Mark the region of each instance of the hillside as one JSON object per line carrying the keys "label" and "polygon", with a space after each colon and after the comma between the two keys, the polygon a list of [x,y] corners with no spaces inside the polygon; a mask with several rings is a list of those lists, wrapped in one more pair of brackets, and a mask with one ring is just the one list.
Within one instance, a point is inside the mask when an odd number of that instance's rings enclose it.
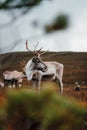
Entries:
{"label": "hillside", "polygon": [[[61,63],[64,64],[64,72],[63,81],[65,85],[68,84],[75,84],[75,82],[78,82],[80,84],[87,84],[87,53],[81,53],[83,52],[78,53],[74,52],[50,52],[48,53],[43,55],[43,60],[46,61],[56,61]],[[27,62],[32,56],[32,54],[28,52],[17,52],[15,53],[1,54],[0,57],[0,75],[1,75],[0,77],[2,78],[2,73],[6,70],[17,70],[21,71],[22,69],[20,63],[20,61],[25,60]]]}

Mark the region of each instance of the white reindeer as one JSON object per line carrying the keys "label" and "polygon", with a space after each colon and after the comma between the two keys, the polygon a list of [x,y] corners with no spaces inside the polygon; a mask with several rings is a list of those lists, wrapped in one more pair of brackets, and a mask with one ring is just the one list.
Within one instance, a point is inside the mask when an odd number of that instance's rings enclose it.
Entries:
{"label": "white reindeer", "polygon": [[[26,75],[28,80],[31,81],[34,73],[38,70],[38,71],[41,70],[43,72],[47,71],[47,66],[43,63],[41,59],[36,56],[35,56],[30,60],[28,61],[23,70],[25,71]],[[27,42],[29,41],[26,41],[26,49],[27,47],[28,51],[33,52],[31,53],[37,54],[38,52],[39,50],[40,52],[40,48],[38,51],[36,51],[36,46],[38,45],[35,46],[35,50],[33,51],[29,50],[29,49],[27,45],[28,45]]]}
{"label": "white reindeer", "polygon": [[0,87],[4,87],[4,81],[3,83],[0,79]]}
{"label": "white reindeer", "polygon": [[40,87],[41,81],[44,75],[45,76],[52,76],[52,75],[54,76],[50,79],[53,80],[54,80],[59,84],[61,95],[63,92],[63,85],[62,81],[63,73],[63,68],[64,68],[63,64],[61,64],[57,62],[44,62],[46,65],[48,69],[46,72],[39,71],[37,70],[34,74],[34,76],[38,82],[39,91],[40,91]]}
{"label": "white reindeer", "polygon": [[17,86],[18,81],[19,82],[22,82],[22,78],[26,76],[23,74],[25,73],[21,72],[15,70],[13,71],[5,71],[3,74],[4,79],[4,83],[7,87],[7,85],[12,85],[13,87],[13,84]]}
{"label": "white reindeer", "polygon": [[[55,80],[60,83],[59,84],[61,95],[63,92],[63,85],[62,81],[63,73],[64,65],[60,63],[52,61],[53,62],[48,61],[50,62],[42,62],[47,66],[47,70],[44,72],[40,70],[36,70],[33,74],[35,78],[38,82],[39,91],[40,91],[40,87],[41,81],[43,77],[43,76],[48,75],[53,75],[52,81],[53,80]],[[44,52],[40,54],[38,51],[37,54],[38,59],[42,59],[39,57],[43,54],[47,52]],[[27,72],[28,70],[28,69],[25,70],[27,77],[28,80],[30,77],[30,74],[29,76]],[[26,47],[28,51],[32,51],[28,48],[28,43],[26,43]],[[31,76],[32,79],[34,77],[32,76]],[[25,67],[27,68],[27,66]]]}

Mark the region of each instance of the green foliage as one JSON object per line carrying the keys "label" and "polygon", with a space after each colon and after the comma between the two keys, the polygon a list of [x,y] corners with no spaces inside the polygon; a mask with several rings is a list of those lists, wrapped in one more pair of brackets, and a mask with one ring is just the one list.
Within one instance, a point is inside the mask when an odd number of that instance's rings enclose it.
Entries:
{"label": "green foliage", "polygon": [[58,30],[60,30],[64,29],[68,27],[68,17],[65,15],[61,15],[57,16],[54,20],[53,23],[46,26],[45,27],[45,31],[48,33]]}
{"label": "green foliage", "polygon": [[[83,119],[85,111],[85,108],[82,107],[77,103],[76,102],[63,97],[59,96],[55,93],[50,90],[45,90],[40,94],[36,94],[38,93],[27,90],[22,90],[14,91],[10,90],[12,91],[8,91],[6,98],[7,104],[5,108],[3,109],[6,114],[5,118],[0,117],[2,120],[1,125],[6,119],[7,124],[6,124],[5,124],[7,129],[5,130],[7,130],[9,125],[8,124],[10,124],[10,128],[13,130],[55,130],[53,129],[58,130],[80,130],[81,128],[84,130],[83,128],[84,124]],[[0,129],[1,130],[3,130],[4,126]],[[1,111],[1,107],[0,109]]]}

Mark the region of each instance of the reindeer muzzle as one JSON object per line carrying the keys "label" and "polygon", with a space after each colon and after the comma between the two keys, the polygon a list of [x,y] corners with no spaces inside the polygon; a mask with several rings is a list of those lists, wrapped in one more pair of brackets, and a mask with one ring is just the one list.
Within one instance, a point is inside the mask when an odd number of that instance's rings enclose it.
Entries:
{"label": "reindeer muzzle", "polygon": [[41,70],[44,72],[46,72],[48,70],[47,66],[43,69]]}

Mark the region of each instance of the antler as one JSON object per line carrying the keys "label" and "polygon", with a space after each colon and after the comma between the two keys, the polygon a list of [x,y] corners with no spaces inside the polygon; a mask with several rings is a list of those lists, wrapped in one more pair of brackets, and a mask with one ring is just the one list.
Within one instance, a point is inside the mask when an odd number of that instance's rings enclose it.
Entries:
{"label": "antler", "polygon": [[36,49],[39,43],[39,40],[36,44],[36,46],[34,43],[34,50],[36,53]]}
{"label": "antler", "polygon": [[34,49],[35,53],[40,52],[42,50],[42,46],[39,50],[36,50],[37,47],[39,43],[39,40],[36,44],[35,46],[34,44]]}
{"label": "antler", "polygon": [[20,61],[20,64],[23,66],[25,66],[26,63],[24,59],[23,61]]}
{"label": "antler", "polygon": [[28,46],[28,40],[26,40],[26,49],[32,53],[35,53],[29,49]]}
{"label": "antler", "polygon": [[39,40],[36,44],[35,46],[34,44],[34,51],[31,51],[28,46],[28,40],[26,40],[26,49],[32,53],[35,53],[36,54],[41,51],[42,47],[38,50],[36,50],[37,47],[39,43]]}
{"label": "antler", "polygon": [[37,47],[39,43],[39,40],[36,44],[35,46],[34,44],[34,51],[31,51],[28,47],[28,40],[26,40],[26,49],[32,53],[35,54],[37,54],[38,58],[40,58],[40,56],[48,52],[48,50],[44,52],[40,53],[40,51],[42,50],[42,46],[39,50],[36,50]]}
{"label": "antler", "polygon": [[48,48],[48,50],[41,53],[38,52],[38,58],[40,58],[40,56],[48,52],[49,50]]}
{"label": "antler", "polygon": [[26,61],[24,60],[22,61],[20,61],[21,66],[23,71],[25,70],[24,67],[25,69]]}

